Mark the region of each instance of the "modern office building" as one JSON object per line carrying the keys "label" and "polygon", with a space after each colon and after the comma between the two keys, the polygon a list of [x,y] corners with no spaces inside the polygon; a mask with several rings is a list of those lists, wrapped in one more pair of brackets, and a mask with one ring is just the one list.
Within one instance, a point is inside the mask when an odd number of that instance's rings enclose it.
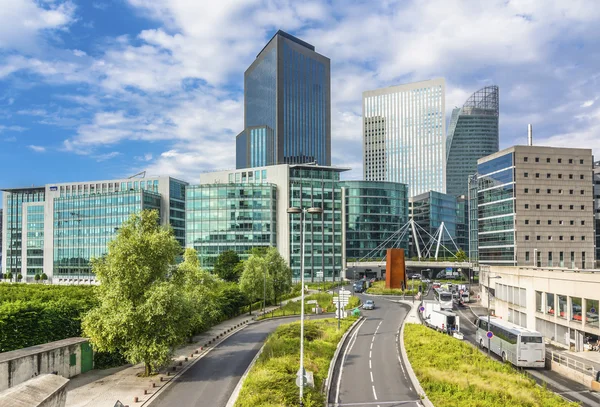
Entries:
{"label": "modern office building", "polygon": [[50,184],[40,187],[4,189],[3,237],[6,243],[2,250],[5,261],[1,272],[12,272],[13,276],[21,274],[25,281],[30,281],[38,274],[44,273],[55,282],[91,282],[93,278],[90,267],[90,259],[106,253],[108,243],[114,236],[123,222],[133,213],[146,209],[158,209],[162,225],[172,225],[177,239],[183,245],[185,241],[185,188],[187,183],[168,177],[151,177],[102,181]]}
{"label": "modern office building", "polygon": [[[455,246],[457,234],[457,198],[453,196],[434,191],[431,191],[414,197],[409,198],[410,217],[417,226],[417,234],[419,247],[421,251],[421,257],[424,257],[423,249],[430,246],[433,238],[437,239],[437,235],[443,222],[443,229],[438,257],[451,257],[456,253],[457,249]],[[418,256],[417,246],[412,235],[413,240],[411,247],[411,257]],[[428,254],[435,255],[435,244],[434,246],[434,252]]]}
{"label": "modern office building", "polygon": [[468,254],[469,260],[474,263],[477,263],[479,258],[478,253],[478,223],[479,225],[478,216],[478,188],[477,173],[468,177],[468,220],[469,237]]}
{"label": "modern office building", "polygon": [[596,267],[600,267],[600,161],[594,163],[593,178],[594,184],[593,188],[594,198],[594,205],[595,227],[595,238],[596,252],[595,257],[596,263]]}
{"label": "modern office building", "polygon": [[[343,214],[344,209],[340,173],[349,169],[309,164],[282,164],[248,169],[241,169],[202,174],[199,187],[191,187],[188,195],[187,246],[198,249],[203,267],[210,269],[214,264],[214,259],[224,250],[230,249],[245,257],[250,247],[274,245],[292,269],[295,281],[300,278],[301,241],[300,216],[286,213],[289,207],[321,207],[324,211],[322,215],[306,215],[305,228],[305,278],[315,280],[339,278],[344,263]],[[205,191],[214,194],[227,194],[227,199],[204,199]],[[205,219],[216,219],[216,224],[211,221],[206,225]],[[245,223],[242,230],[238,230],[241,220]],[[250,190],[253,195],[252,200],[248,195]]]}
{"label": "modern office building", "polygon": [[595,251],[594,220],[594,203],[592,173],[592,153],[590,149],[562,148],[531,146],[515,146],[478,160],[478,248],[479,262],[483,264],[513,266],[554,267],[574,269],[584,269],[593,267]]}
{"label": "modern office building", "polygon": [[364,179],[370,181],[387,181],[408,184],[410,197],[433,191],[446,193],[445,90],[445,80],[440,78],[431,80],[389,87],[363,92],[363,155]]}
{"label": "modern office building", "polygon": [[357,261],[361,259],[383,259],[386,255],[386,248],[396,247],[408,250],[409,232],[402,234],[398,232],[408,223],[408,188],[406,184],[387,182],[359,181],[343,181],[341,184],[344,196],[346,255],[347,261]]}
{"label": "modern office building", "polygon": [[454,108],[448,128],[448,134],[446,142],[446,193],[456,196],[468,195],[468,177],[477,171],[477,160],[499,151],[499,91],[497,86],[489,86],[481,89],[472,94],[461,108]]}
{"label": "modern office building", "polygon": [[330,65],[330,59],[314,51],[315,47],[291,35],[280,30],[271,39],[246,71],[244,77],[244,129],[236,138],[236,168],[260,167],[281,164],[298,164],[314,162],[326,166],[331,165]]}
{"label": "modern office building", "polygon": [[3,227],[3,209],[0,208],[0,270],[3,263],[2,258],[2,245]]}
{"label": "modern office building", "polygon": [[460,195],[462,196],[457,196],[456,201],[457,205],[456,210],[456,243],[459,248],[465,252],[468,257],[469,249],[469,205],[468,198],[464,195]]}
{"label": "modern office building", "polygon": [[228,250],[232,250],[239,254],[243,261],[247,258],[251,249],[255,247],[277,247],[277,186],[268,182],[262,183],[259,176],[257,183],[252,176],[249,180],[220,184],[205,184],[188,187],[186,191],[187,196],[186,203],[186,222],[188,226],[186,236],[187,245],[194,248],[198,252],[203,269],[212,270],[216,259],[221,252]]}
{"label": "modern office building", "polygon": [[[488,273],[492,277],[489,281],[494,294],[492,307],[497,315],[508,321],[527,328],[541,332],[551,344],[578,352],[583,352],[588,336],[594,344],[600,337],[599,316],[600,290],[600,274],[590,270],[579,270],[575,272],[567,268],[482,266],[479,280],[486,290],[488,279]],[[481,295],[483,306],[487,306],[488,295]]]}

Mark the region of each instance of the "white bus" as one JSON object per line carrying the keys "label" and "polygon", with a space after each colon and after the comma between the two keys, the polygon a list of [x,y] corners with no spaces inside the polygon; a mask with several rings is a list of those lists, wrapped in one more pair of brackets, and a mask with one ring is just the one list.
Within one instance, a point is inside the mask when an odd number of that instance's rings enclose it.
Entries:
{"label": "white bus", "polygon": [[488,317],[480,317],[477,322],[477,328],[476,339],[481,349],[488,349],[488,343],[487,332],[490,331],[494,334],[491,340],[491,351],[501,357],[503,361],[507,361],[516,366],[521,367],[537,367],[541,368],[545,367],[545,345],[543,335],[539,332],[524,328],[514,324],[495,317],[490,318],[490,327],[488,328]]}
{"label": "white bus", "polygon": [[449,291],[436,290],[435,293],[435,298],[439,301],[441,310],[452,310],[453,308],[453,298],[452,293],[448,292]]}

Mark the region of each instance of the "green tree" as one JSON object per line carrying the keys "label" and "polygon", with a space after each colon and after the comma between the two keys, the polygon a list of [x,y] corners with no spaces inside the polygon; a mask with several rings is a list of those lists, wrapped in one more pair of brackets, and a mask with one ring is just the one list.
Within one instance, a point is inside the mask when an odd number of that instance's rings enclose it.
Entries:
{"label": "green tree", "polygon": [[[266,279],[266,300],[268,301],[272,296],[272,281],[271,276],[268,275],[268,272],[264,258],[252,254],[244,263],[244,270],[241,276],[239,285],[241,292],[245,294],[251,305],[255,300],[264,298],[265,284],[265,277]],[[252,311],[250,308],[250,314]]]}
{"label": "green tree", "polygon": [[13,276],[12,273],[13,272],[9,272],[5,274],[5,278],[10,281],[12,281]]}
{"label": "green tree", "polygon": [[270,247],[267,251],[264,257],[268,273],[272,278],[274,300],[276,304],[278,299],[284,294],[290,291],[292,284],[292,271],[276,248]]}
{"label": "green tree", "polygon": [[41,276],[41,280],[45,282],[47,279],[48,281],[48,276],[44,273],[42,273]]}
{"label": "green tree", "polygon": [[92,269],[100,283],[97,294],[99,302],[98,306],[85,315],[82,326],[85,336],[89,337],[91,342],[97,351],[110,352],[120,350],[130,363],[144,362],[146,375],[150,374],[170,360],[173,347],[182,342],[189,332],[189,309],[185,296],[181,295],[181,287],[173,280],[168,278],[174,265],[176,256],[181,250],[171,228],[159,226],[159,217],[157,211],[143,211],[139,214],[133,214],[120,228],[116,237],[108,245],[108,254],[99,259],[92,259]]}
{"label": "green tree", "polygon": [[177,286],[181,288],[181,294],[188,305],[189,330],[188,335],[193,335],[199,333],[221,317],[218,294],[219,294],[220,284],[217,278],[212,274],[201,269],[199,259],[196,250],[192,248],[187,248],[183,254],[184,261],[178,266],[177,271],[174,276],[174,281]]}
{"label": "green tree", "polygon": [[36,282],[39,282],[41,277],[40,276],[39,274],[35,274],[34,279]]}
{"label": "green tree", "polygon": [[468,261],[468,257],[466,253],[461,249],[460,249],[456,252],[455,257],[456,255],[456,261],[462,262],[466,262]]}
{"label": "green tree", "polygon": [[19,282],[21,281],[23,277],[22,274],[18,273],[20,274],[17,274],[17,281]]}
{"label": "green tree", "polygon": [[240,259],[238,255],[235,251],[231,250],[227,250],[220,253],[216,260],[214,268],[214,273],[224,280],[232,282],[231,281],[235,282],[239,281],[240,275],[236,273],[240,269],[235,267],[240,263]]}

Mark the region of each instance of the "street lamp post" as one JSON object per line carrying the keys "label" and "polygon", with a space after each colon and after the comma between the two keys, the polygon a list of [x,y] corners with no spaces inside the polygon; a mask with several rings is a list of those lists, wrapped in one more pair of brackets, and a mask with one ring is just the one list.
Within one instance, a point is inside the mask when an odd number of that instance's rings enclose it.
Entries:
{"label": "street lamp post", "polygon": [[[488,269],[487,274],[487,283],[488,299],[487,303],[488,323],[488,331],[491,331],[491,327],[490,322],[491,321],[490,314],[490,279],[499,279],[502,277],[500,276],[490,277],[490,272]],[[489,335],[485,335],[488,336],[488,357],[491,357],[491,338]]]}
{"label": "street lamp post", "polygon": [[305,232],[304,228],[305,224],[305,218],[306,214],[323,214],[323,208],[313,207],[303,209],[299,207],[291,207],[286,211],[290,214],[300,214],[300,229],[301,237],[300,241],[301,247],[301,260],[300,264],[301,282],[301,318],[300,347],[300,365],[299,372],[300,376],[299,381],[300,385],[299,398],[299,405],[303,407],[304,379],[304,364],[303,360],[304,354],[304,268]]}

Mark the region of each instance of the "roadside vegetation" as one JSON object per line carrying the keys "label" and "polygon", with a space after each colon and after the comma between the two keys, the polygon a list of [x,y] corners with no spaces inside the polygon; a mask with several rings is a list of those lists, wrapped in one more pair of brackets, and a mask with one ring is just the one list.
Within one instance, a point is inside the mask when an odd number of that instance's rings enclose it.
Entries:
{"label": "roadside vegetation", "polygon": [[[333,295],[326,293],[319,293],[305,296],[305,314],[313,314],[312,308],[315,308],[315,304],[308,304],[307,302],[316,300],[323,313],[332,313],[336,311],[336,306],[333,302]],[[289,301],[281,307],[277,309],[259,317],[258,320],[285,316],[300,315],[301,311],[301,303],[300,299],[295,301]],[[352,296],[344,309],[349,310],[360,306],[360,299],[356,296]]]}
{"label": "roadside vegetation", "polygon": [[[279,327],[267,340],[262,353],[246,378],[236,403],[234,407],[256,407],[289,406],[298,404],[298,388],[295,382],[299,364],[300,322],[294,322]],[[349,318],[341,319],[341,330],[337,329],[338,319],[324,319],[305,322],[304,365],[306,370],[313,372],[314,376],[314,387],[304,387],[304,407],[324,406],[325,396],[322,392],[323,383],[327,376],[330,362],[341,338],[346,331],[357,318]]]}
{"label": "roadside vegetation", "polygon": [[473,346],[446,335],[434,331],[422,325],[407,324],[404,333],[404,339],[407,355],[418,379],[428,397],[436,407],[453,407],[457,406],[474,407],[576,407],[578,403],[570,403],[548,390],[539,386],[528,376],[517,371],[511,366],[488,358]]}
{"label": "roadside vegetation", "polygon": [[385,281],[377,281],[372,284],[366,291],[367,294],[384,295],[407,295],[409,296],[416,295],[417,292],[420,285],[424,291],[426,288],[426,284],[421,282],[420,280],[408,280],[408,286],[406,290],[398,289],[393,289],[385,288]]}

